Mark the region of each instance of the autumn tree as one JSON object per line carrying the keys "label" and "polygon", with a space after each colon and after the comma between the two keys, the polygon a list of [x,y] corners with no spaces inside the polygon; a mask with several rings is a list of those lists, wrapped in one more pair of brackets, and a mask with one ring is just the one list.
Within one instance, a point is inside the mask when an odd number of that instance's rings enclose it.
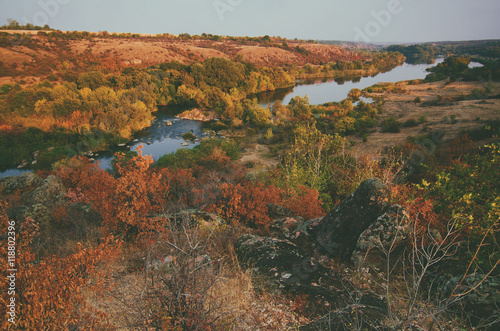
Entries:
{"label": "autumn tree", "polygon": [[315,124],[306,123],[298,125],[294,130],[291,137],[290,146],[283,154],[281,160],[280,167],[284,172],[286,181],[290,187],[296,187],[302,185],[324,191],[326,184],[330,179],[332,175],[331,168],[335,154],[339,149],[341,145],[341,139],[337,135],[333,136],[321,133],[317,128]]}
{"label": "autumn tree", "polygon": [[[84,291],[99,291],[107,288],[105,263],[113,261],[120,252],[121,243],[111,236],[106,238],[97,248],[85,247],[79,243],[76,252],[65,257],[51,256],[36,257],[32,248],[32,242],[39,239],[39,224],[29,216],[22,222],[16,222],[8,218],[3,211],[0,218],[2,233],[15,232],[16,252],[15,266],[11,269],[16,269],[15,292],[14,296],[8,296],[8,290],[3,290],[0,299],[0,313],[4,317],[1,323],[3,330],[37,330],[58,328],[63,329],[73,328],[77,326],[86,329],[98,327],[109,327],[106,314],[91,307],[86,301]],[[6,309],[11,297],[15,299],[16,324],[12,324],[8,321]],[[0,261],[7,267],[7,237],[3,237],[0,249]]]}

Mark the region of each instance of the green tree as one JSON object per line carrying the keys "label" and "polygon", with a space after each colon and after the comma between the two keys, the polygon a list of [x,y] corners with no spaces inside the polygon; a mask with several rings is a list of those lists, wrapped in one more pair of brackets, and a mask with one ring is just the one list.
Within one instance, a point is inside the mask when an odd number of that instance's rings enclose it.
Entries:
{"label": "green tree", "polygon": [[263,127],[269,124],[271,115],[269,108],[264,108],[259,105],[255,99],[251,101],[249,100],[244,100],[244,105],[245,109],[243,114],[245,122],[257,127]]}
{"label": "green tree", "polygon": [[309,103],[309,98],[306,94],[304,97],[298,96],[295,97],[290,100],[289,105],[289,106],[294,117],[300,118],[303,119],[309,119],[312,115],[311,107]]}
{"label": "green tree", "polygon": [[319,192],[324,192],[326,188],[328,181],[330,181],[333,174],[331,165],[334,161],[334,156],[340,148],[342,141],[338,135],[333,136],[321,133],[316,127],[315,123],[304,123],[298,125],[293,131],[289,147],[281,158],[280,167],[285,172],[286,187],[296,187],[303,185],[318,189]]}
{"label": "green tree", "polygon": [[78,87],[79,88],[85,88],[85,87],[89,88],[93,90],[97,89],[98,87],[107,85],[107,82],[105,77],[103,73],[98,71],[91,71],[93,72],[84,73],[79,76],[77,81]]}

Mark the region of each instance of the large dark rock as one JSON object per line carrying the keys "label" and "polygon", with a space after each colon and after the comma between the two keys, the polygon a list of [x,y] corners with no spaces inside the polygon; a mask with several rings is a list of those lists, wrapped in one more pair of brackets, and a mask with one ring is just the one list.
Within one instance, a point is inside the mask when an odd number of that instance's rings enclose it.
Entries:
{"label": "large dark rock", "polygon": [[255,236],[256,235],[244,235],[237,241],[236,250],[239,258],[244,268],[252,268],[256,272],[264,275],[279,285],[279,287],[294,291],[299,291],[313,295],[320,295],[330,299],[336,296],[337,291],[326,287],[330,286],[332,277],[329,274],[328,269],[323,266],[314,258],[301,248],[287,240]]}
{"label": "large dark rock", "polygon": [[386,267],[386,263],[398,261],[400,255],[407,245],[410,237],[411,229],[409,222],[409,216],[406,210],[399,205],[393,205],[363,232],[359,237],[354,251],[351,257],[351,261],[358,267],[371,267],[378,270],[383,267]]}
{"label": "large dark rock", "polygon": [[40,177],[32,173],[26,173],[19,176],[6,177],[0,180],[0,186],[5,194],[19,194],[22,198],[23,205],[9,211],[9,217],[19,222],[24,221],[26,217],[30,217],[41,224],[47,224],[51,222],[51,215],[54,207],[64,202],[64,198],[66,190],[62,182],[55,176],[51,175],[42,180]]}
{"label": "large dark rock", "polygon": [[331,257],[340,257],[344,260],[349,260],[354,249],[355,249],[359,236],[382,214],[387,210],[390,205],[390,193],[388,188],[381,180],[372,178],[364,181],[360,185],[355,191],[332,210],[313,227],[309,229],[316,241],[317,249]]}

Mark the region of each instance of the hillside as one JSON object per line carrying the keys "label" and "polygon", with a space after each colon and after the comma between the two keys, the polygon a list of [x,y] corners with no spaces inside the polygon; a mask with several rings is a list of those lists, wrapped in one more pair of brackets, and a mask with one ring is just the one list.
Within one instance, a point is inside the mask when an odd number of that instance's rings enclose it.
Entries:
{"label": "hillside", "polygon": [[161,63],[175,61],[185,64],[189,64],[212,57],[221,57],[248,62],[256,65],[275,66],[302,66],[307,63],[316,64],[324,64],[341,60],[364,60],[361,56],[339,46],[311,43],[266,37],[258,38],[243,37],[239,38],[211,36],[193,37],[166,35],[153,36],[149,35],[129,34],[111,35],[102,33],[96,34],[81,32],[9,31],[0,31],[0,83],[18,82],[22,80],[35,82],[52,74],[60,73],[68,69],[82,71],[91,69],[112,72],[117,72],[126,67],[137,67],[142,68]]}

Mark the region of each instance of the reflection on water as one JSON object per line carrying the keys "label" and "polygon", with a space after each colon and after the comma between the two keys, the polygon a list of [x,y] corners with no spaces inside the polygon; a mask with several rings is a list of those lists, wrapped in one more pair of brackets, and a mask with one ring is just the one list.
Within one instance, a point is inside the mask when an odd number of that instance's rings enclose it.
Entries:
{"label": "reflection on water", "polygon": [[268,93],[261,99],[259,94],[258,102],[263,106],[272,105],[275,101],[280,100],[284,105],[288,104],[293,97],[308,95],[311,104],[321,104],[334,101],[338,102],[346,98],[350,90],[354,88],[362,89],[383,82],[395,82],[399,81],[425,78],[428,73],[426,69],[434,66],[444,61],[444,58],[439,58],[432,64],[419,64],[413,65],[406,63],[388,72],[378,74],[372,77],[364,77],[349,81],[337,80],[327,80],[323,79],[300,81],[296,87],[286,91],[278,91],[276,94]]}
{"label": "reflection on water", "polygon": [[[183,133],[191,132],[200,139],[203,135],[203,123],[199,121],[183,120],[175,118],[175,115],[184,110],[184,108],[174,107],[159,107],[158,112],[154,114],[156,117],[151,126],[139,132],[134,136],[134,140],[130,145],[115,149],[115,151],[120,151],[135,150],[141,145],[143,154],[152,156],[155,161],[159,159],[163,155],[171,153],[181,148],[191,148],[199,143],[195,141],[188,144],[182,137]],[[101,162],[101,168],[110,170],[113,157],[113,152],[106,155],[101,155],[96,159]]]}

